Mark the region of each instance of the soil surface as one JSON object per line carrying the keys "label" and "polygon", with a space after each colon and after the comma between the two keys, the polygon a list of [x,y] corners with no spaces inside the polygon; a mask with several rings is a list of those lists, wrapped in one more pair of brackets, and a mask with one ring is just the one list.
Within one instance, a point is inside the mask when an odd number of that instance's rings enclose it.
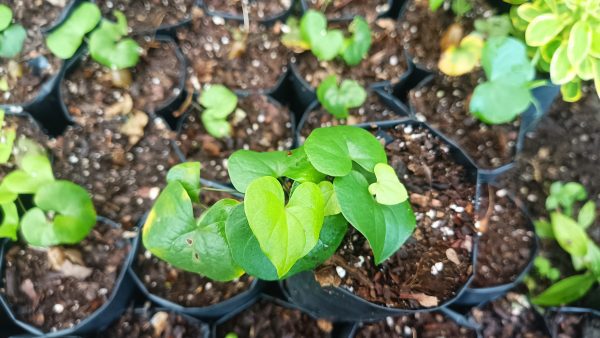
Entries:
{"label": "soil surface", "polygon": [[[292,6],[292,0],[276,0],[262,1],[249,1],[247,11],[250,20],[263,20],[271,18],[281,14]],[[230,15],[242,17],[243,15],[243,11],[242,0],[204,0],[204,3],[209,12],[213,13],[218,12],[218,14],[224,13]]]}
{"label": "soil surface", "polygon": [[132,227],[150,207],[164,185],[166,174],[169,168],[178,162],[171,145],[174,134],[160,118],[150,121],[144,129],[140,141],[133,145],[122,131],[123,122],[117,120],[100,122],[94,125],[69,127],[65,133],[49,144],[56,158],[53,165],[56,177],[70,180],[85,187],[92,195],[98,214],[120,222],[126,228]]}
{"label": "soil surface", "polygon": [[199,111],[194,109],[186,118],[178,138],[177,144],[188,161],[200,161],[202,165],[201,176],[207,179],[229,184],[227,165],[227,160],[234,151],[241,149],[260,151],[285,150],[290,149],[293,139],[293,132],[291,116],[289,110],[266,96],[260,95],[251,95],[238,100],[238,106],[244,113],[234,113],[230,115],[229,120],[232,126],[233,133],[232,137],[218,139],[207,133],[199,118]]}
{"label": "soil surface", "polygon": [[461,326],[454,321],[443,314],[438,312],[432,313],[419,313],[409,316],[403,316],[395,318],[389,317],[384,321],[365,325],[358,329],[355,338],[362,338],[402,337],[409,338],[417,337],[424,338],[437,338],[441,337],[464,338],[474,338],[478,336],[475,331],[469,328]]}
{"label": "soil surface", "polygon": [[[531,222],[517,205],[507,197],[506,189],[497,189],[493,187],[487,187],[482,193],[479,215],[479,230],[483,233],[479,241],[479,250],[477,260],[477,268],[471,287],[490,287],[510,283],[516,280],[532,258],[535,241],[535,236]],[[490,199],[493,204],[490,206]],[[488,194],[487,189],[491,189]]]}
{"label": "soil surface", "polygon": [[365,17],[369,22],[374,21],[377,17],[390,9],[389,4],[390,0],[332,0],[305,0],[309,8],[316,9],[325,13],[328,19],[352,19],[354,16],[359,15]]}
{"label": "soil surface", "polygon": [[350,231],[335,255],[316,271],[317,280],[345,288],[368,301],[390,307],[411,309],[436,306],[455,296],[464,285],[472,272],[472,253],[474,230],[474,218],[475,178],[469,175],[466,168],[456,163],[449,152],[449,147],[425,129],[408,126],[400,126],[395,129],[386,131],[394,140],[385,147],[390,163],[410,193],[410,200],[417,219],[417,227],[411,238],[392,256],[378,267],[374,263],[372,251],[364,237],[354,230]]}
{"label": "soil surface", "polygon": [[3,130],[12,129],[16,130],[16,138],[14,142],[13,153],[8,163],[0,165],[0,179],[16,168],[14,161],[15,159],[14,155],[16,148],[14,147],[20,147],[20,144],[26,145],[21,139],[27,139],[33,141],[39,145],[44,147],[48,141],[48,137],[43,132],[33,118],[32,118],[27,115],[5,115]]}
{"label": "soil surface", "polygon": [[237,89],[246,90],[265,90],[274,87],[286,71],[290,53],[288,49],[280,43],[281,27],[280,23],[268,28],[253,21],[249,27],[249,33],[244,33],[244,23],[233,21],[227,21],[220,17],[207,16],[202,10],[196,9],[193,14],[194,18],[191,27],[178,30],[177,34],[182,50],[190,61],[189,73],[190,73],[189,83],[197,92],[205,83],[220,83],[233,90]]}
{"label": "soil surface", "polygon": [[[134,269],[150,293],[186,307],[204,307],[219,303],[247,290],[250,286],[254,279],[246,274],[233,282],[217,282],[198,274],[181,270],[155,257],[141,245],[137,256],[137,260],[134,264]],[[232,198],[232,196],[224,193],[212,191],[201,191],[201,203],[209,207],[223,198]]]}
{"label": "soil surface", "polygon": [[[379,19],[374,23],[370,25],[372,42],[368,55],[357,66],[348,66],[340,57],[328,62],[321,62],[309,51],[297,55],[294,66],[302,77],[315,89],[325,77],[335,73],[341,79],[353,79],[365,86],[378,82],[385,81],[397,82],[408,68],[402,49],[403,45],[399,23],[391,19]],[[349,23],[332,25],[328,28],[340,28],[348,35],[347,28]]]}
{"label": "soil surface", "polygon": [[128,89],[118,88],[113,83],[110,70],[94,61],[89,56],[85,56],[80,66],[67,76],[61,85],[62,94],[69,113],[80,125],[90,125],[124,115],[136,110],[148,113],[153,112],[165,105],[168,101],[178,95],[181,89],[179,88],[181,72],[181,65],[176,56],[174,45],[154,40],[138,39],[138,42],[145,52],[140,59],[138,65],[130,70],[132,81]]}
{"label": "soil surface", "polygon": [[483,72],[475,72],[459,77],[451,77],[440,74],[436,74],[431,82],[420,88],[412,90],[409,95],[409,101],[415,112],[418,119],[426,121],[433,127],[439,130],[454,141],[482,168],[491,169],[510,163],[515,158],[515,150],[519,129],[519,118],[512,123],[497,125],[488,125],[480,121],[469,112],[469,101],[472,94],[479,81],[483,78]]}
{"label": "soil surface", "polygon": [[579,313],[555,313],[551,318],[550,330],[553,337],[560,338],[569,338],[574,337],[591,338],[600,336],[600,318],[589,313],[585,314]]}
{"label": "soil surface", "polygon": [[460,19],[456,18],[451,9],[443,5],[434,12],[429,9],[429,4],[428,0],[412,0],[410,4],[406,6],[404,13],[400,19],[402,27],[402,44],[409,53],[415,63],[423,67],[430,69],[437,69],[437,64],[441,54],[440,42],[441,38],[451,24],[458,21],[463,27],[465,35],[472,31],[475,19],[493,15],[493,12],[485,0],[475,0],[469,2],[474,6],[472,10]]}
{"label": "soil surface", "polygon": [[12,59],[0,58],[0,81],[6,81],[7,91],[0,90],[0,104],[16,104],[29,102],[37,96],[42,85],[60,70],[61,60],[53,56],[46,47],[42,29],[50,27],[58,18],[63,8],[59,6],[55,6],[44,0],[0,0],[1,4],[8,5],[13,11],[13,23],[22,25],[28,32],[21,53]]}
{"label": "soil surface", "polygon": [[[56,247],[49,250],[33,248],[18,244],[9,249],[6,258],[6,269],[3,277],[6,287],[1,292],[5,293],[17,317],[47,332],[72,327],[93,313],[109,299],[115,286],[116,281],[126,259],[131,246],[126,233],[120,228],[115,228],[99,222],[89,235],[79,245]],[[61,262],[57,257],[62,257],[63,264],[56,265],[51,263],[50,257],[55,257],[56,262]],[[79,269],[90,269],[84,275]],[[62,267],[58,272],[56,266]],[[72,266],[67,270],[66,265]]]}
{"label": "soil surface", "polygon": [[146,32],[154,30],[161,26],[177,24],[189,19],[195,0],[95,0],[101,10],[104,17],[110,18],[114,10],[119,10],[124,13],[128,21],[128,25],[133,32]]}
{"label": "soil surface", "polygon": [[298,310],[287,308],[277,304],[263,300],[261,300],[249,308],[243,311],[236,316],[217,327],[217,338],[224,338],[228,333],[236,333],[239,338],[269,338],[292,337],[309,337],[314,338],[331,337],[332,323],[324,320],[316,320]]}
{"label": "soil surface", "polygon": [[482,337],[513,338],[545,338],[549,336],[545,329],[545,325],[542,318],[535,311],[525,295],[518,294],[510,291],[507,295],[492,302],[480,308],[475,308],[471,311],[470,316],[472,320],[482,326]]}
{"label": "soil surface", "polygon": [[153,313],[144,311],[140,314],[129,309],[117,322],[113,324],[104,331],[95,335],[99,338],[172,338],[203,337],[203,331],[198,321],[189,320],[181,315],[171,312],[158,311]]}
{"label": "soil surface", "polygon": [[368,96],[366,101],[361,107],[350,110],[350,116],[345,119],[338,119],[328,112],[321,106],[317,109],[310,112],[305,121],[300,132],[303,141],[314,129],[321,127],[326,127],[340,125],[351,125],[369,122],[388,121],[404,118],[388,107],[384,101],[374,92],[368,92]]}

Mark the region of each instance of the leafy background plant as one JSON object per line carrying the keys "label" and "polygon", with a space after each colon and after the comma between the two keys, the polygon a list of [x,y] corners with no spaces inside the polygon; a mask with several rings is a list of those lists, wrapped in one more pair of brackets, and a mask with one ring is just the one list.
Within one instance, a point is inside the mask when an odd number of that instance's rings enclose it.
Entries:
{"label": "leafy background plant", "polygon": [[19,24],[12,24],[13,16],[11,8],[4,4],[0,4],[0,57],[7,58],[13,58],[21,53],[27,34],[25,28]]}
{"label": "leafy background plant", "polygon": [[338,78],[334,75],[330,75],[321,82],[317,89],[317,97],[322,106],[330,113],[340,119],[349,117],[349,109],[359,107],[363,105],[367,97],[367,93],[359,83],[353,80],[343,80],[341,84],[338,87]]}
{"label": "leafy background plant", "polygon": [[237,95],[226,87],[218,84],[216,85],[209,85],[203,89],[198,100],[199,102],[204,108],[200,115],[201,121],[209,134],[217,138],[221,138],[230,136],[232,131],[231,125],[227,119],[236,109],[238,102]]}

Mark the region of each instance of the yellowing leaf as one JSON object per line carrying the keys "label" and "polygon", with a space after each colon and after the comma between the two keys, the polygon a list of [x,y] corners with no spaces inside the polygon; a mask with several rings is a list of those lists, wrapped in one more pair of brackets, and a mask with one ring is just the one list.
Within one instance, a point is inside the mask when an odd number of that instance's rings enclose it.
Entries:
{"label": "yellowing leaf", "polygon": [[408,197],[408,193],[405,187],[399,180],[393,168],[385,163],[379,163],[375,165],[374,172],[377,179],[377,183],[372,183],[369,187],[369,191],[371,194],[376,196],[376,201],[381,204],[386,205],[395,205],[406,201]]}
{"label": "yellowing leaf", "polygon": [[449,47],[446,51],[442,53],[440,60],[437,67],[444,73],[451,76],[459,76],[470,72],[478,65],[480,60],[484,42],[480,35],[472,33],[462,39],[461,44],[457,47]]}

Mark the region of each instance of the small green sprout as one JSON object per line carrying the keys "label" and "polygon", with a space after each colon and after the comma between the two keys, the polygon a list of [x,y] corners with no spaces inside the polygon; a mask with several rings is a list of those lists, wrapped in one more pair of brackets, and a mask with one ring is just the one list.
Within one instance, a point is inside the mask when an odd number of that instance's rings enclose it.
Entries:
{"label": "small green sprout", "polygon": [[101,19],[101,12],[97,5],[89,2],[82,2],[73,12],[66,21],[48,35],[46,39],[46,43],[51,52],[58,57],[62,59],[68,59],[72,57],[82,44],[85,36],[95,28]]}
{"label": "small green sprout", "polygon": [[367,94],[363,87],[354,80],[344,80],[339,87],[336,75],[330,75],[321,82],[317,89],[317,97],[319,101],[326,110],[337,118],[347,118],[349,115],[349,109],[362,106],[366,100]]}
{"label": "small green sprout", "polygon": [[309,136],[304,146],[288,151],[259,152],[240,150],[231,155],[228,161],[229,174],[233,185],[239,193],[245,194],[243,204],[229,198],[219,201],[196,219],[193,213],[193,201],[197,203],[200,186],[200,163],[187,163],[174,167],[167,178],[168,184],[158,198],[149,215],[143,230],[144,245],[153,254],[175,266],[218,280],[230,280],[238,277],[244,272],[263,280],[276,280],[286,278],[299,272],[314,269],[334,254],[347,232],[348,222],[366,237],[373,251],[375,261],[378,265],[391,256],[410,236],[417,223],[408,199],[408,193],[387,161],[384,149],[380,142],[366,130],[348,126],[315,129]]}
{"label": "small green sprout", "polygon": [[327,29],[328,22],[324,14],[315,10],[309,10],[303,16],[299,22],[296,18],[289,18],[287,22],[288,32],[282,36],[282,43],[292,49],[301,51],[310,50],[320,61],[329,61],[339,56],[350,66],[354,66],[360,63],[367,55],[372,43],[371,35],[371,31],[368,24],[364,18],[356,16],[349,26],[349,31],[353,34],[349,37],[345,37],[343,32],[338,29]]}
{"label": "small green sprout", "polygon": [[596,284],[600,281],[600,249],[586,232],[587,228],[593,224],[596,218],[596,206],[594,201],[586,201],[574,218],[575,203],[585,201],[587,197],[587,193],[581,184],[573,182],[566,183],[554,182],[551,187],[550,195],[546,201],[546,208],[550,213],[550,221],[542,220],[535,222],[536,231],[541,238],[556,240],[560,247],[570,255],[574,269],[582,272],[555,282],[561,274],[544,261],[536,262],[536,268],[539,274],[556,283],[532,299],[532,303],[543,306],[556,306],[571,303],[581,298]]}
{"label": "small green sprout", "polygon": [[199,99],[199,103],[205,108],[201,113],[201,121],[209,134],[217,138],[222,138],[230,136],[232,131],[228,118],[236,109],[238,102],[237,95],[226,87],[222,85],[209,85],[201,92]]}
{"label": "small green sprout", "polygon": [[138,63],[141,52],[140,46],[131,38],[126,38],[128,31],[127,21],[125,15],[119,11],[114,11],[113,14],[117,21],[113,22],[105,19],[101,22],[100,27],[91,33],[89,41],[89,47],[92,58],[99,63],[113,70],[119,70],[133,67]]}
{"label": "small green sprout", "polygon": [[11,8],[4,4],[0,4],[0,57],[7,58],[13,58],[19,54],[20,54],[23,48],[24,42],[27,36],[26,30],[20,24],[12,24],[13,14]]}

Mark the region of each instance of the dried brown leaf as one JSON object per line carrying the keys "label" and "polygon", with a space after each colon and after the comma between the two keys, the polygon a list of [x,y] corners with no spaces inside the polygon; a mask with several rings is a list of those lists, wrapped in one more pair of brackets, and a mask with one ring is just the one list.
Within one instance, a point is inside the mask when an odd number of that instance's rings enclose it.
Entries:
{"label": "dried brown leaf", "polygon": [[452,262],[457,265],[460,265],[460,260],[455,250],[451,248],[448,248],[446,251],[446,255],[448,259]]}
{"label": "dried brown leaf", "polygon": [[462,25],[458,23],[453,23],[455,24],[450,25],[443,35],[440,41],[440,47],[443,53],[449,48],[453,46],[455,47],[459,45],[463,36],[464,32]]}
{"label": "dried brown leaf", "polygon": [[104,113],[107,118],[118,116],[126,115],[132,112],[133,106],[133,100],[129,94],[125,93],[123,96],[122,100],[118,101],[107,108]]}
{"label": "dried brown leaf", "polygon": [[437,297],[428,295],[424,293],[409,293],[407,294],[400,294],[401,298],[408,299],[413,299],[417,301],[421,306],[426,307],[433,307],[438,306],[439,302],[438,298]]}
{"label": "dried brown leaf", "polygon": [[143,112],[135,110],[129,117],[125,123],[121,126],[120,131],[124,134],[128,136],[130,145],[135,145],[144,135],[144,130],[149,121],[148,116]]}
{"label": "dried brown leaf", "polygon": [[167,327],[169,314],[168,313],[163,311],[159,311],[154,314],[151,319],[150,322],[154,330],[154,334],[156,337],[160,337]]}

